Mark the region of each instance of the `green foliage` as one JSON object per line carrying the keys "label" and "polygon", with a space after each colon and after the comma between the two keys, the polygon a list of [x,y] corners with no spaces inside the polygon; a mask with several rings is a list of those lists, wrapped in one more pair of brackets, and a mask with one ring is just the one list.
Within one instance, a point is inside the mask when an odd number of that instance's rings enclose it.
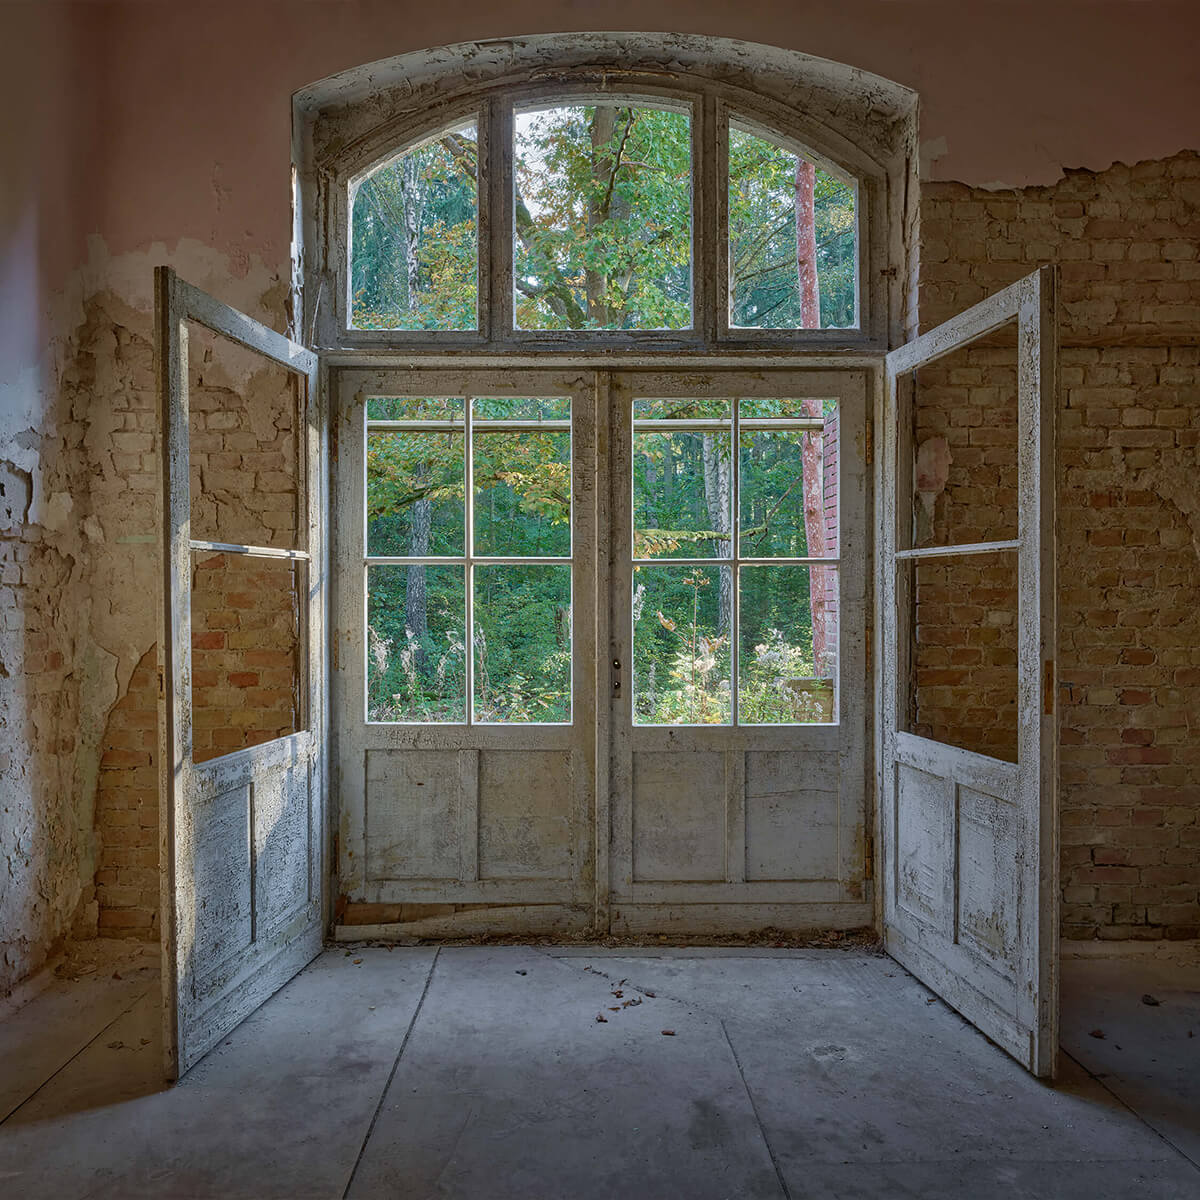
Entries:
{"label": "green foliage", "polygon": [[514,152],[516,245],[514,255],[518,329],[678,329],[691,327],[691,164],[690,119],[686,113],[627,106],[565,106],[517,116]]}
{"label": "green foliage", "polygon": [[[795,188],[797,155],[767,140],[737,129],[731,129],[729,148],[729,247],[732,288],[730,319],[734,326],[784,329],[801,327],[799,274],[797,265]],[[815,173],[814,208],[821,328],[845,328],[854,325],[856,236],[855,194],[848,185],[819,169]]]}
{"label": "green foliage", "polygon": [[[514,142],[514,283],[518,329],[683,329],[692,327],[691,122],[688,113],[629,105],[564,105],[516,116]],[[468,330],[478,328],[478,132],[471,122],[407,152],[364,178],[354,195],[351,224],[352,322],[359,329]],[[797,328],[801,324],[796,242],[796,153],[735,127],[730,133],[729,240],[732,325],[766,328]],[[848,328],[855,322],[856,200],[853,188],[819,168],[815,173],[814,210],[821,327]]]}
{"label": "green foliage", "polygon": [[477,328],[478,210],[476,179],[477,134],[474,123],[400,156],[363,180],[354,196],[351,224],[352,325],[358,329],[427,330],[471,330]]}

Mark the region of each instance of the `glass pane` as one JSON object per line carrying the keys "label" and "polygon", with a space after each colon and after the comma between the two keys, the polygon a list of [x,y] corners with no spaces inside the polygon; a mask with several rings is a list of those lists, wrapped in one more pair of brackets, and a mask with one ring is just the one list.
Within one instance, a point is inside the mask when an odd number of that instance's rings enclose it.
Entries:
{"label": "glass pane", "polygon": [[774,566],[741,567],[739,578],[739,724],[831,723],[837,720],[835,708],[838,629],[838,576],[836,567]]}
{"label": "glass pane", "polygon": [[374,556],[414,556],[461,555],[464,551],[464,434],[455,432],[404,432],[368,433],[366,475],[367,554]]}
{"label": "glass pane", "polygon": [[[836,465],[836,426],[824,432],[780,431],[743,431],[740,436],[740,556],[745,558],[766,557],[816,557],[837,554],[838,523]],[[833,464],[826,461],[827,452],[833,455]]]}
{"label": "glass pane", "polygon": [[300,635],[304,570],[299,564],[286,560],[193,551],[192,556],[192,667],[190,679],[193,729],[193,762],[204,762],[240,749],[287,736],[301,728],[302,664]]}
{"label": "glass pane", "polygon": [[477,125],[474,120],[453,128],[392,160],[363,179],[353,195],[351,226],[351,327],[366,330],[473,330],[477,329],[478,259],[478,203],[476,183]]}
{"label": "glass pane", "polygon": [[[192,539],[300,550],[306,543],[304,456],[301,436],[305,383],[302,377],[258,353],[193,321],[187,322],[191,535]],[[157,473],[157,456],[148,448],[137,445],[148,435],[131,433],[119,446],[113,461],[121,471]]]}
{"label": "glass pane", "polygon": [[968,345],[959,347],[898,381],[911,397],[912,479],[912,545],[918,547],[945,546],[1017,539],[1019,530],[1018,505],[1019,448],[1018,427],[1018,363],[1016,322],[1009,322]]}
{"label": "glass pane", "polygon": [[638,433],[633,434],[633,513],[635,558],[727,558],[731,556],[731,434],[726,432],[702,433],[698,432]]}
{"label": "glass pane", "polygon": [[465,722],[465,607],[463,566],[383,565],[368,567],[367,686],[367,720],[375,722]]}
{"label": "glass pane", "polygon": [[702,418],[731,420],[733,399],[727,397],[705,398],[683,397],[666,398],[635,398],[634,403],[634,420],[653,419],[691,419]]}
{"label": "glass pane", "polygon": [[855,327],[857,321],[856,271],[857,253],[856,197],[854,188],[779,145],[738,128],[731,128],[729,144],[729,273],[731,326],[776,329]]}
{"label": "glass pane", "polygon": [[474,530],[475,554],[487,556],[571,556],[571,435],[565,430],[518,432],[477,432],[474,441]]}
{"label": "glass pane", "polygon": [[569,397],[530,398],[522,397],[503,397],[499,398],[476,398],[473,402],[473,416],[476,421],[500,419],[519,420],[565,420],[571,417],[571,402]]}
{"label": "glass pane", "polygon": [[634,653],[633,722],[637,725],[678,725],[729,724],[731,719],[731,669],[730,630],[732,606],[732,570],[728,567],[644,565],[634,567],[632,606]]}
{"label": "glass pane", "polygon": [[1011,762],[1017,762],[1019,677],[1017,663],[1018,564],[1016,551],[940,558],[901,565],[911,589],[910,625],[914,671],[906,676],[908,702],[900,726],[924,737]]}
{"label": "glass pane", "polygon": [[517,329],[684,329],[691,328],[691,134],[689,113],[614,103],[598,105],[565,105],[514,114],[514,298]]}
{"label": "glass pane", "polygon": [[422,419],[463,421],[464,401],[462,397],[371,397],[366,400],[366,415],[368,420],[413,420]]}
{"label": "glass pane", "polygon": [[475,567],[474,595],[475,637],[474,719],[479,722],[514,723],[568,723],[571,719],[571,649],[572,645],[571,572],[570,565],[487,565]]}

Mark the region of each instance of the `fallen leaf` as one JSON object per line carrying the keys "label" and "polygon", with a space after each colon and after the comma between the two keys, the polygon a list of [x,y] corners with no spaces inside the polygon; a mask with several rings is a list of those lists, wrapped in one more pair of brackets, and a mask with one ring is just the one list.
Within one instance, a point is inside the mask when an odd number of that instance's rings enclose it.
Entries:
{"label": "fallen leaf", "polygon": [[113,976],[112,974],[112,979],[117,980],[121,980],[123,978],[119,972],[114,971]]}
{"label": "fallen leaf", "polygon": [[1099,1029],[1094,1029],[1088,1035],[1094,1038],[1101,1040],[1105,1039],[1106,1036],[1103,1030]]}
{"label": "fallen leaf", "polygon": [[354,965],[362,964],[363,960],[363,959],[359,958],[353,960]]}
{"label": "fallen leaf", "polygon": [[661,1031],[663,1036],[675,1036],[675,1031],[673,1030],[665,1029]]}
{"label": "fallen leaf", "polygon": [[643,993],[644,996],[651,998],[656,998],[656,994],[654,991],[646,990]]}
{"label": "fallen leaf", "polygon": [[623,991],[614,989],[612,993],[615,997],[619,999],[623,997]]}
{"label": "fallen leaf", "polygon": [[620,1010],[620,1006],[611,1006],[608,1011],[619,1012]]}
{"label": "fallen leaf", "polygon": [[1160,1001],[1152,995],[1148,993],[1142,995],[1141,1000],[1144,1005],[1151,1006],[1160,1006]]}
{"label": "fallen leaf", "polygon": [[607,1018],[604,1017],[602,1013],[596,1015],[596,1023],[607,1023]]}

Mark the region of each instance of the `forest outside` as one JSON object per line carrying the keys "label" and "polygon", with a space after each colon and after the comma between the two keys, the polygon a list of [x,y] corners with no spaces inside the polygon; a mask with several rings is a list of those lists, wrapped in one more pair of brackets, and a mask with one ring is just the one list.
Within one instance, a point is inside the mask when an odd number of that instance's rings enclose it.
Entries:
{"label": "forest outside", "polygon": [[[514,323],[518,330],[684,330],[693,328],[693,136],[689,110],[634,104],[560,104],[515,112],[511,152],[514,187],[512,240]],[[378,168],[360,182],[351,197],[351,325],[364,330],[468,331],[479,326],[479,124],[474,120],[454,126]],[[857,204],[854,186],[799,153],[734,123],[729,135],[728,240],[729,272],[728,320],[732,329],[852,328],[857,324]]]}
{"label": "forest outside", "polygon": [[[633,720],[637,725],[813,723],[833,721],[837,640],[837,566],[796,561],[837,555],[836,405],[834,401],[635,399],[632,468],[633,549],[632,610],[634,661]],[[733,410],[739,415],[736,456],[734,452]]]}
{"label": "forest outside", "polygon": [[[471,405],[471,462],[467,461],[467,402],[463,398],[395,397],[368,400],[366,467],[368,610],[367,718],[385,722],[466,722],[467,652],[472,647],[473,722],[552,723],[570,721],[572,633],[571,429],[569,401],[543,398],[473,399]],[[633,645],[634,721],[639,724],[722,724],[760,724],[827,722],[833,719],[837,648],[837,567],[810,561],[837,555],[836,408],[834,401],[637,401],[632,462]],[[736,459],[733,452],[734,403],[747,414],[740,422]],[[467,588],[471,587],[472,633],[468,637]],[[679,429],[691,419],[703,423],[700,429]]]}

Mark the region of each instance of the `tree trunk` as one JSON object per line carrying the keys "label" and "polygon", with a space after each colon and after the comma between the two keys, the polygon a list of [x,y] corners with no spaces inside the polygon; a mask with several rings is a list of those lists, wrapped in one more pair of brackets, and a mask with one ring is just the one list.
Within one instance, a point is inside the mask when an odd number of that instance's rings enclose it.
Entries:
{"label": "tree trunk", "polygon": [[[618,109],[612,106],[596,105],[590,131],[592,151],[592,184],[587,206],[587,228],[590,235],[607,220],[613,174],[616,168],[612,146],[616,128]],[[585,270],[585,286],[588,323],[590,327],[606,327],[610,320],[607,303],[608,279],[605,274],[590,267]]]}
{"label": "tree trunk", "polygon": [[[416,637],[414,650],[416,666],[424,670],[426,657],[424,643],[428,632],[426,567],[422,565],[410,565],[407,569],[405,604],[405,628]],[[428,498],[415,501],[412,507],[412,528],[410,554],[417,557],[427,556],[429,549],[432,519],[432,503]]]}
{"label": "tree trunk", "polygon": [[[731,549],[731,534],[729,504],[731,476],[731,464],[728,455],[722,454],[715,438],[707,433],[703,438],[703,473],[705,504],[708,518],[709,528],[724,535],[718,542],[716,557],[729,556]],[[732,572],[723,568],[718,568],[720,598],[718,632],[723,635],[728,632],[732,607]]]}
{"label": "tree trunk", "polygon": [[[815,168],[810,162],[798,156],[795,175],[796,248],[800,296],[801,328],[816,328],[820,327],[820,301],[816,259],[815,203]],[[826,553],[822,435],[808,434],[802,440],[803,497],[806,538],[809,556],[818,557]],[[812,568],[810,572],[810,607],[812,622],[814,673],[820,675],[830,647],[831,616],[825,584],[825,568]],[[819,417],[823,416],[821,399],[808,399],[803,406],[807,416]]]}
{"label": "tree trunk", "polygon": [[411,154],[402,159],[402,171],[405,268],[409,309],[415,307],[420,288],[419,236],[423,217],[424,193],[421,185],[419,155]]}
{"label": "tree trunk", "polygon": [[812,163],[798,156],[795,174],[795,187],[796,249],[799,280],[801,328],[811,329],[820,328],[820,302],[816,255],[815,202],[815,169]]}

